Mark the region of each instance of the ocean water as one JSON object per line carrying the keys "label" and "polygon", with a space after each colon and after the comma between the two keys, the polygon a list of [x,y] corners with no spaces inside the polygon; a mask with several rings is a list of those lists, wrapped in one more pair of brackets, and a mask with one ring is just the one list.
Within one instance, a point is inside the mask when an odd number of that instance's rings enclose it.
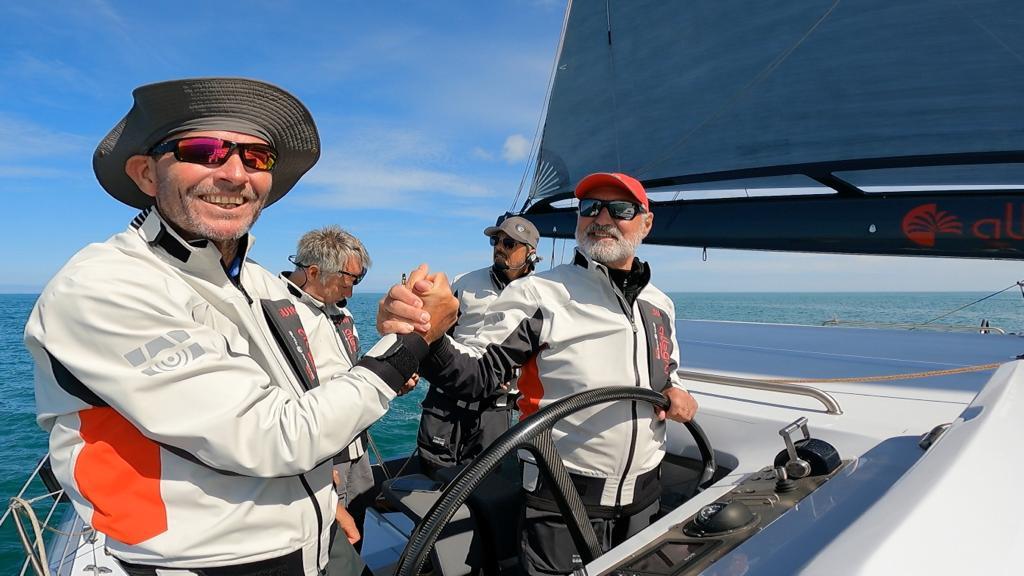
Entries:
{"label": "ocean water", "polygon": [[[984,297],[985,293],[671,293],[679,318],[785,323],[818,325],[827,320],[922,323]],[[23,328],[37,295],[0,294],[0,439],[0,497],[5,509],[8,498],[15,494],[46,450],[47,436],[36,426],[32,381],[32,361],[22,343]],[[418,425],[419,404],[427,387],[421,386],[408,395],[396,400],[388,414],[370,430],[385,458],[407,453],[415,446],[415,432]],[[1024,296],[1015,288],[942,319],[935,324],[978,326],[983,319],[1010,332],[1024,333]],[[365,351],[379,338],[373,326],[379,294],[357,294],[350,302]],[[23,558],[15,530],[9,521],[0,531],[0,574],[17,574]]]}

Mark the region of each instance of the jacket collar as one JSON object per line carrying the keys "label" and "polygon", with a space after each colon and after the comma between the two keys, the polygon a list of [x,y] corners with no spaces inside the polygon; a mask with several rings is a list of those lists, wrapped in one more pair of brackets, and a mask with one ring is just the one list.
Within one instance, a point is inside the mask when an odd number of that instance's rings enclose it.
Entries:
{"label": "jacket collar", "polygon": [[488,270],[491,281],[496,291],[500,292],[508,285],[508,281],[504,275],[499,273],[492,265]]}
{"label": "jacket collar", "polygon": [[[575,253],[573,263],[574,265],[599,274],[609,283],[615,292],[621,295],[621,291],[618,286],[612,279],[609,273],[609,269],[605,265],[593,260],[586,255],[577,246]],[[643,274],[642,287],[646,287],[650,279],[650,269],[648,263],[635,258],[634,267],[638,261],[642,268],[641,273]]]}
{"label": "jacket collar", "polygon": [[297,301],[318,309],[330,316],[335,316],[340,314],[344,314],[344,308],[347,301],[343,300],[336,304],[323,302],[308,293],[292,281],[290,277],[293,272],[287,271],[283,271],[279,275],[289,292]]}
{"label": "jacket collar", "polygon": [[[220,250],[211,242],[205,239],[189,241],[184,239],[176,232],[155,207],[151,206],[140,212],[131,222],[131,227],[148,245],[160,247],[171,256],[182,263],[186,263],[195,257],[205,258],[212,255],[220,262]],[[239,243],[240,256],[245,260],[255,239],[252,234],[247,234]]]}
{"label": "jacket collar", "polygon": [[284,282],[289,293],[298,301],[322,310],[325,308],[325,304],[321,301],[303,290],[302,288],[292,281],[290,277],[292,273],[289,271],[283,271],[278,275]]}
{"label": "jacket collar", "polygon": [[[170,226],[155,207],[149,207],[136,216],[130,225],[146,243],[155,249],[159,248],[177,262],[178,266],[196,273],[208,273],[217,270],[226,275],[221,260],[221,253],[213,243],[205,239],[186,241]],[[244,262],[251,247],[254,243],[254,237],[250,232],[239,241],[239,258]]]}

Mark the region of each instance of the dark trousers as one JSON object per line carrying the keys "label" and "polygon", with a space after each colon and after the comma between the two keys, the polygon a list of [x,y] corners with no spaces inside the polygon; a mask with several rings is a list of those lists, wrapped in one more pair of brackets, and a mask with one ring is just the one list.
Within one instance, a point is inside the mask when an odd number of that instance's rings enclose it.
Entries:
{"label": "dark trousers", "polygon": [[335,536],[331,546],[328,566],[327,571],[327,576],[363,576],[372,574],[366,566],[353,546],[349,543],[344,534],[339,531]]}
{"label": "dark trousers", "polygon": [[117,561],[128,576],[159,576],[163,574],[206,576],[301,576],[305,575],[301,549],[280,557],[244,564],[205,568],[180,569],[166,568],[155,566],[133,564],[122,560]]}
{"label": "dark trousers", "polygon": [[501,435],[510,428],[514,413],[510,406],[496,407],[486,401],[469,408],[462,407],[432,388],[424,399],[417,440],[422,470],[432,477],[435,470],[468,463],[477,457]]}
{"label": "dark trousers", "polygon": [[[574,568],[573,556],[578,553],[562,514],[538,509],[528,505],[524,507],[522,537],[522,562],[527,573],[532,576],[570,575]],[[639,512],[631,515],[605,519],[592,519],[591,523],[597,536],[602,552],[606,552],[650,525],[659,510],[659,502],[656,501]]]}
{"label": "dark trousers", "polygon": [[[339,496],[340,502],[354,519],[357,527],[362,533],[366,510],[373,502],[374,478],[368,454],[365,453],[353,461],[334,464],[334,470],[338,472],[341,481],[336,488]],[[354,545],[357,552],[361,550],[362,539]]]}

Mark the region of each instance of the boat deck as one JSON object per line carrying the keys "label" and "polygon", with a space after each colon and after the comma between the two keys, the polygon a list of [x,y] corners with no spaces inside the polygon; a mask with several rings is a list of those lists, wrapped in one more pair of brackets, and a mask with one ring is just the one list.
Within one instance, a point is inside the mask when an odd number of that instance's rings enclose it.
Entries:
{"label": "boat deck", "polygon": [[[807,379],[799,384],[827,392],[838,403],[842,413],[830,414],[818,400],[776,390],[752,389],[688,378],[683,379],[700,404],[698,419],[713,444],[719,462],[732,472],[698,497],[684,504],[623,545],[588,566],[593,573],[602,574],[705,505],[721,497],[748,476],[769,466],[784,446],[778,430],[804,416],[811,434],[834,445],[849,467],[779,521],[778,529],[765,530],[732,552],[726,562],[742,560],[752,574],[818,573],[841,557],[849,573],[870,574],[899,560],[899,550],[882,544],[889,539],[909,545],[929,541],[919,535],[927,533],[937,541],[951,541],[955,531],[943,530],[925,503],[946,502],[939,508],[967,516],[976,515],[968,487],[974,482],[986,482],[983,463],[1002,458],[1000,445],[1012,436],[1007,430],[1022,427],[1014,413],[1024,408],[1012,392],[1024,372],[1014,360],[1024,352],[1024,337],[1007,335],[701,321],[679,321],[682,370],[756,380]],[[683,426],[669,426],[669,451],[692,457],[697,453]],[[918,445],[919,438],[937,426],[953,423],[952,428],[927,452]],[[990,364],[1003,365],[982,370],[894,379],[884,377],[963,369]],[[853,534],[850,527],[867,517],[883,517]],[[1005,469],[1020,469],[1019,459],[1003,460]],[[997,553],[987,559],[990,566],[1000,565]],[[955,445],[973,444],[973,450],[954,450]],[[1015,536],[997,539],[1002,545]],[[1001,409],[992,411],[998,398]]]}
{"label": "boat deck", "polygon": [[[677,321],[683,369],[718,373],[750,378],[769,378],[828,379],[854,377],[872,377],[952,369],[1013,360],[1024,353],[1024,336],[1008,335],[937,332],[922,330],[896,330],[689,320]],[[972,397],[989,378],[991,372],[972,372],[949,377],[918,378],[894,381],[897,386],[909,389],[922,388],[934,392],[939,390],[968,393]]]}

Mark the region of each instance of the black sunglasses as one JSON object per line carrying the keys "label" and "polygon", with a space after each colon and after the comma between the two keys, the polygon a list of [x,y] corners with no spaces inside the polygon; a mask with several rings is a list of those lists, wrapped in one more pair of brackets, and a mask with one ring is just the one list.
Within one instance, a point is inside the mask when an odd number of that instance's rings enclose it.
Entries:
{"label": "black sunglasses", "polygon": [[615,219],[628,221],[633,219],[639,214],[644,212],[642,206],[636,203],[622,200],[614,200],[610,201],[594,199],[581,199],[579,203],[578,210],[580,216],[591,218],[597,217],[603,208],[607,208],[610,216]]}
{"label": "black sunglasses", "polygon": [[354,286],[359,284],[365,277],[368,271],[364,268],[359,274],[354,274],[340,269],[337,273],[352,278],[352,285]]}
{"label": "black sunglasses", "polygon": [[489,241],[491,246],[497,246],[500,240],[503,247],[507,250],[511,250],[515,249],[519,242],[509,237],[505,237],[499,240],[499,238],[495,236],[490,236]]}
{"label": "black sunglasses", "polygon": [[[352,278],[352,285],[354,286],[359,284],[364,279],[367,274],[368,270],[365,267],[359,274],[355,274],[342,270],[335,272],[328,272],[326,273],[322,272],[322,274],[331,274],[335,273]],[[292,255],[287,258],[294,265],[301,268],[309,268],[311,265],[301,263],[296,260],[296,255]]]}
{"label": "black sunglasses", "polygon": [[275,165],[278,155],[276,150],[270,145],[259,143],[238,143],[219,138],[209,137],[188,137],[169,140],[155,146],[150,150],[149,154],[154,156],[172,152],[177,160],[183,162],[208,165],[223,165],[237,149],[241,160],[246,167],[261,171],[271,171]]}

